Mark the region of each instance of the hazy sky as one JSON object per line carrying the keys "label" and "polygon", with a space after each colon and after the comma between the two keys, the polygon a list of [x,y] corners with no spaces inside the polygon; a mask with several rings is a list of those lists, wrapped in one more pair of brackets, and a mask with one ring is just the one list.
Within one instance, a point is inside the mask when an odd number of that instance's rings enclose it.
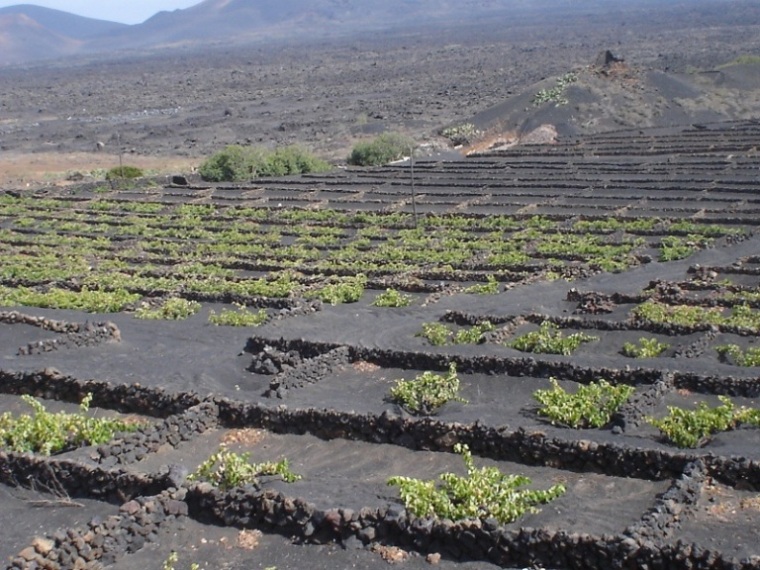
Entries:
{"label": "hazy sky", "polygon": [[141,23],[159,11],[186,8],[201,2],[201,0],[76,0],[0,0],[0,8],[20,4],[31,4],[61,10],[83,16],[131,24]]}

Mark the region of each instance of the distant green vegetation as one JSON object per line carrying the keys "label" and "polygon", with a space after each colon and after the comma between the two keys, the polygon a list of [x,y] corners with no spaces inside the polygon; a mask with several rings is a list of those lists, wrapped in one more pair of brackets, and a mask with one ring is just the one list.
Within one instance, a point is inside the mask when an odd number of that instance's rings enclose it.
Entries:
{"label": "distant green vegetation", "polygon": [[107,171],[105,175],[106,180],[131,179],[138,178],[144,176],[144,172],[138,167],[125,165],[121,166],[115,167]]}
{"label": "distant green vegetation", "polygon": [[733,60],[717,67],[721,69],[733,66],[742,65],[755,65],[760,64],[760,55],[748,54],[744,54],[737,57]]}
{"label": "distant green vegetation", "polygon": [[282,147],[273,151],[252,147],[245,147],[238,145],[230,145],[208,158],[199,168],[199,172],[204,180],[213,182],[249,180],[256,177],[281,176],[300,174],[312,172],[322,172],[330,170],[331,166],[299,146]]}
{"label": "distant green vegetation", "polygon": [[553,102],[558,106],[567,104],[568,100],[565,96],[565,91],[568,85],[577,81],[577,76],[574,72],[569,72],[558,78],[557,78],[555,86],[551,88],[539,90],[534,97],[532,102],[534,106],[539,106],[548,102]]}
{"label": "distant green vegetation", "polygon": [[380,166],[400,159],[409,153],[414,148],[414,141],[406,136],[396,133],[383,133],[371,141],[360,142],[355,145],[348,159],[349,164],[360,166]]}

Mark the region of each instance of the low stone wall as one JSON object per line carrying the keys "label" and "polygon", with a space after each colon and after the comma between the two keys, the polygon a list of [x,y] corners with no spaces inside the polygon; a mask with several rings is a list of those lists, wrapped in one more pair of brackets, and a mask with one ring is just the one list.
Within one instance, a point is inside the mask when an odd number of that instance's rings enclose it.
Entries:
{"label": "low stone wall", "polygon": [[285,398],[289,390],[297,389],[309,384],[313,384],[330,374],[340,367],[350,363],[348,347],[339,347],[321,355],[303,361],[299,364],[276,375],[270,383],[270,387],[266,394],[268,397]]}

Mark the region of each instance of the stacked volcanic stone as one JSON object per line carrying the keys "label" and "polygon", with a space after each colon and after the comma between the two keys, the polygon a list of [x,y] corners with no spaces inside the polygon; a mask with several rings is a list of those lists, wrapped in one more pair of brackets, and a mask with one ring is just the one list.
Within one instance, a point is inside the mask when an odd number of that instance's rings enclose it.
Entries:
{"label": "stacked volcanic stone", "polygon": [[288,390],[300,388],[306,385],[315,383],[327,376],[337,369],[349,363],[349,347],[339,347],[324,354],[308,359],[303,360],[300,364],[282,371],[273,378],[266,396],[271,397],[284,398]]}

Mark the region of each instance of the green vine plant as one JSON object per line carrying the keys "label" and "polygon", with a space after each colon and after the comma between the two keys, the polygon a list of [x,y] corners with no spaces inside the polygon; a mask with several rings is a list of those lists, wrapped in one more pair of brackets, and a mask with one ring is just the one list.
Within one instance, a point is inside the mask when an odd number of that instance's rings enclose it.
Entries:
{"label": "green vine plant", "polygon": [[493,331],[496,327],[489,321],[484,321],[471,327],[460,329],[456,331],[444,324],[435,322],[422,324],[422,331],[414,335],[424,338],[434,346],[443,346],[449,344],[478,344],[486,341],[486,333]]}
{"label": "green vine plant", "polygon": [[721,359],[742,367],[755,367],[760,366],[760,347],[749,347],[743,351],[738,345],[732,344],[728,344],[715,347]]}
{"label": "green vine plant", "polygon": [[193,315],[199,311],[201,307],[200,303],[180,298],[168,298],[159,306],[154,308],[149,303],[142,303],[140,307],[135,311],[135,317],[139,319],[148,320],[183,320]]}
{"label": "green vine plant", "polygon": [[392,308],[397,308],[409,306],[412,302],[412,298],[410,295],[402,293],[395,289],[389,288],[384,292],[377,296],[372,305],[377,307]]}
{"label": "green vine plant", "polygon": [[658,429],[665,438],[680,448],[695,448],[705,443],[710,435],[736,428],[740,424],[755,426],[760,426],[760,410],[744,407],[736,408],[730,398],[723,396],[718,396],[721,404],[715,407],[711,407],[705,402],[700,402],[695,410],[688,410],[672,406],[668,406],[668,415],[660,419],[649,417],[645,420]]}
{"label": "green vine plant", "polygon": [[460,384],[455,363],[450,363],[447,375],[440,375],[427,371],[411,380],[397,380],[395,385],[390,391],[390,398],[411,413],[421,415],[431,415],[435,413],[445,404],[451,401],[456,401],[464,403],[468,401],[459,396]]}
{"label": "green vine plant", "polygon": [[493,275],[488,275],[486,283],[481,283],[470,286],[464,289],[464,292],[469,294],[494,295],[499,293],[499,283]]}
{"label": "green vine plant", "polygon": [[237,310],[225,308],[218,314],[213,310],[210,311],[208,319],[210,323],[219,326],[250,327],[258,326],[266,322],[268,318],[267,309],[260,309],[257,311],[253,311],[241,304],[236,304]]}
{"label": "green vine plant", "polygon": [[532,490],[523,488],[531,484],[531,480],[526,476],[505,474],[495,467],[476,467],[468,445],[456,444],[453,450],[462,456],[467,472],[467,476],[460,476],[453,473],[441,473],[439,485],[434,479],[428,481],[399,476],[390,477],[388,485],[399,487],[399,494],[406,508],[416,516],[431,516],[454,521],[479,518],[494,518],[503,524],[513,522],[527,513],[538,512],[537,505],[545,504],[563,495],[567,489],[561,484],[555,485],[546,490]]}
{"label": "green vine plant", "polygon": [[539,90],[535,95],[532,102],[534,106],[539,106],[548,102],[554,102],[556,106],[567,105],[568,101],[564,94],[567,86],[577,81],[577,75],[571,71],[556,79],[555,87]]}
{"label": "green vine plant", "polygon": [[551,378],[552,389],[535,390],[533,396],[542,406],[538,411],[539,415],[549,418],[552,424],[559,424],[577,429],[584,428],[600,428],[608,424],[612,416],[628,399],[634,393],[634,387],[626,385],[613,385],[603,379],[580,386],[575,393],[570,393],[560,386],[556,378]]}
{"label": "green vine plant", "polygon": [[598,340],[598,337],[585,334],[586,333],[574,333],[568,336],[563,335],[563,334],[556,325],[549,321],[544,321],[540,326],[539,330],[530,332],[516,338],[506,345],[510,347],[525,352],[549,354],[570,355],[584,343],[590,342]]}
{"label": "green vine plant", "polygon": [[208,482],[222,490],[227,490],[246,485],[259,486],[259,477],[279,475],[285,482],[290,483],[296,482],[302,478],[291,470],[287,459],[284,458],[276,462],[267,462],[255,464],[250,462],[250,453],[236,453],[222,447],[198,467],[196,471],[188,476],[188,480],[195,481]]}
{"label": "green vine plant", "polygon": [[8,411],[0,417],[0,444],[5,448],[15,452],[35,452],[47,455],[86,445],[98,445],[111,441],[118,432],[134,432],[145,424],[110,418],[99,418],[87,416],[93,396],[89,392],[80,404],[80,411],[76,413],[59,412],[55,413],[48,412],[42,403],[28,395],[20,396],[22,400],[32,408],[33,415],[23,414],[15,417]]}
{"label": "green vine plant", "polygon": [[363,295],[367,280],[366,275],[360,274],[353,277],[346,278],[336,283],[330,283],[308,294],[307,298],[317,298],[332,305],[357,302]]}
{"label": "green vine plant", "polygon": [[670,348],[669,344],[661,342],[655,338],[649,338],[643,337],[638,340],[638,344],[628,342],[623,345],[621,352],[624,356],[634,358],[654,358],[660,356],[662,353]]}

